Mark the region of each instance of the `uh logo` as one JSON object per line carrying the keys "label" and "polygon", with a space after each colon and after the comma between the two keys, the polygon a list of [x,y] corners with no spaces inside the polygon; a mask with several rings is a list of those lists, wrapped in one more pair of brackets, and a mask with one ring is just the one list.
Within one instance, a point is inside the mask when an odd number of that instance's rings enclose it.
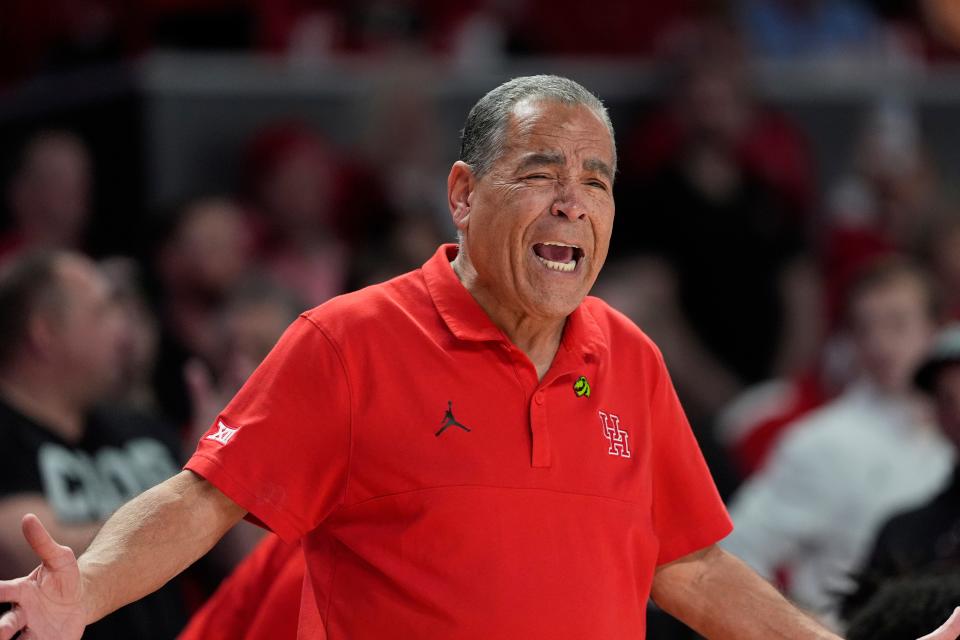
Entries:
{"label": "uh logo", "polygon": [[614,456],[626,458],[630,458],[631,454],[629,446],[629,436],[628,432],[621,428],[619,416],[603,411],[598,411],[604,435],[609,443],[608,454]]}

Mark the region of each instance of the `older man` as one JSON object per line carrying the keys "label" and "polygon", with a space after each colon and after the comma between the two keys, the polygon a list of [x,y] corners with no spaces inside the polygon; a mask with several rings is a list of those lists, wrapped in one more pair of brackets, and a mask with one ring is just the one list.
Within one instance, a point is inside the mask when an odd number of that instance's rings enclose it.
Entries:
{"label": "older man", "polygon": [[35,516],[24,517],[24,532],[44,564],[28,577],[0,585],[0,599],[16,603],[0,624],[0,640],[25,627],[30,638],[77,638],[85,624],[154,589],[193,561],[244,515],[301,544],[307,565],[299,622],[300,638],[643,638],[647,595],[711,638],[836,638],[793,608],[738,560],[713,546],[731,528],[674,394],[659,352],[637,328],[597,299],[585,298],[606,256],[614,210],[612,187],[616,159],[610,122],[600,102],[575,82],[540,76],[512,80],[483,97],[467,118],[461,155],[448,176],[448,198],[461,246],[443,246],[423,268],[377,287],[339,298],[301,316],[217,420],[182,474],[124,507],[104,528],[79,562],[49,537]]}

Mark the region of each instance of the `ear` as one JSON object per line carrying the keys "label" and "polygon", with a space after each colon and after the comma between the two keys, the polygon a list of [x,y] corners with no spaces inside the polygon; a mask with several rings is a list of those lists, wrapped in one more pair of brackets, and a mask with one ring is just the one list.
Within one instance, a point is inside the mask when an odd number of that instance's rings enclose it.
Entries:
{"label": "ear", "polygon": [[33,311],[27,323],[27,331],[25,337],[23,348],[35,356],[42,355],[48,355],[55,349],[54,345],[57,339],[57,333],[53,325],[52,320],[48,314],[37,311]]}
{"label": "ear", "polygon": [[452,166],[448,178],[448,203],[454,224],[459,231],[466,231],[468,224],[473,191],[476,183],[476,179],[470,167],[462,161],[456,161]]}

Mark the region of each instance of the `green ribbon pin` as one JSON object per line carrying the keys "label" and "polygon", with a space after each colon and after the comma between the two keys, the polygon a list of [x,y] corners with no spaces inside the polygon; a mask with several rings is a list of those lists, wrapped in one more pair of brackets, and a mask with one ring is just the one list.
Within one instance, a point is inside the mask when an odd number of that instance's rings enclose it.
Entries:
{"label": "green ribbon pin", "polygon": [[580,376],[573,385],[573,389],[577,397],[583,397],[585,396],[589,398],[591,393],[591,387],[585,376]]}

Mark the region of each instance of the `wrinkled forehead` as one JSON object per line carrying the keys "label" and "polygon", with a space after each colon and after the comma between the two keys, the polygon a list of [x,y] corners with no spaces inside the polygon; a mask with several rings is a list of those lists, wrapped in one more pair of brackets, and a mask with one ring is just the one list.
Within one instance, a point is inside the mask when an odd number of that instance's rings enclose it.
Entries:
{"label": "wrinkled forehead", "polygon": [[581,104],[568,104],[553,100],[532,98],[520,101],[513,108],[503,131],[503,150],[514,159],[527,153],[538,153],[564,156],[574,154],[590,160],[594,165],[604,164],[612,175],[616,166],[616,148],[610,129],[601,116],[591,107]]}

